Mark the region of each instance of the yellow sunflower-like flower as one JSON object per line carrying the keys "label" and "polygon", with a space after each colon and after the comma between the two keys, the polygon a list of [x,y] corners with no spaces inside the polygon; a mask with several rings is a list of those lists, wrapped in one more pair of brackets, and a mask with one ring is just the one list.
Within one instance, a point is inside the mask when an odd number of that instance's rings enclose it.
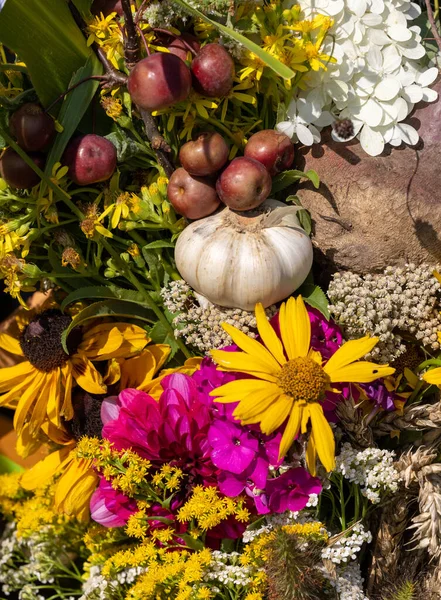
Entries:
{"label": "yellow sunflower-like flower", "polygon": [[125,323],[103,323],[85,329],[75,328],[68,337],[69,355],[64,352],[61,342],[61,335],[71,322],[71,317],[63,314],[58,309],[50,309],[36,316],[23,331],[19,340],[5,333],[0,333],[0,347],[26,360],[14,366],[0,369],[0,406],[15,406],[14,426],[23,449],[29,445],[20,437],[25,434],[29,438],[36,437],[42,426],[46,423],[46,434],[51,431],[50,424],[57,430],[63,430],[62,418],[68,421],[74,417],[72,401],[72,388],[76,384],[90,394],[101,395],[108,391],[102,375],[91,361],[107,361],[113,358],[127,358],[140,354],[149,341],[144,330],[137,326]]}
{"label": "yellow sunflower-like flower", "polygon": [[307,462],[309,470],[315,474],[317,456],[329,472],[335,467],[335,444],[332,430],[325,417],[321,403],[327,391],[332,391],[331,383],[343,382],[366,383],[392,374],[395,370],[388,366],[358,360],[372,350],[379,339],[366,337],[344,343],[324,365],[320,353],[310,348],[311,328],[309,316],[301,296],[296,299],[292,298],[281,305],[279,316],[281,339],[268,321],[262,305],[258,303],[255,308],[258,331],[263,343],[249,337],[231,325],[223,323],[223,327],[243,352],[232,352],[213,350],[211,354],[216,363],[225,371],[244,373],[252,378],[232,381],[212,391],[211,395],[217,397],[218,402],[226,403],[239,402],[233,415],[244,424],[259,423],[263,434],[270,434],[286,423],[279,450],[280,459],[285,455],[300,432],[307,433],[310,423],[310,431],[307,449]]}

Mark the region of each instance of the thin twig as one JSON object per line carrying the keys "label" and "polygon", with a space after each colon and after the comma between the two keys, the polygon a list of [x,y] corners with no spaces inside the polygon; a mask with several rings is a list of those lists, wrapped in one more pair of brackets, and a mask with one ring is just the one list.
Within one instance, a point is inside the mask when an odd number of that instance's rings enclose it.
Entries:
{"label": "thin twig", "polygon": [[428,19],[430,24],[432,33],[434,37],[440,51],[441,53],[441,36],[437,28],[434,17],[431,5],[431,1],[429,0],[425,0],[425,1],[427,12]]}
{"label": "thin twig", "polygon": [[169,178],[174,170],[173,165],[165,153],[169,153],[172,149],[161,135],[158,130],[154,119],[150,112],[142,109],[138,108],[144,122],[146,134],[157,157],[159,163],[162,167]]}
{"label": "thin twig", "polygon": [[145,7],[145,6],[149,0],[143,0],[143,1],[136,13],[135,18],[135,22],[137,25],[139,21],[142,17],[142,12]]}
{"label": "thin twig", "polygon": [[126,64],[130,71],[139,59],[139,42],[131,8],[131,4],[130,0],[121,0],[122,9],[123,9],[126,36],[124,42],[124,48]]}
{"label": "thin twig", "polygon": [[56,104],[65,98],[66,95],[84,83],[91,80],[102,80],[107,78],[105,76],[101,76],[95,75],[97,76],[89,76],[81,80],[75,84],[70,87],[58,96],[45,110],[46,113],[49,113]]}
{"label": "thin twig", "polygon": [[144,34],[141,29],[137,24],[136,27],[136,28],[141,38],[145,48],[147,55],[150,56],[150,49],[149,49],[147,41]]}

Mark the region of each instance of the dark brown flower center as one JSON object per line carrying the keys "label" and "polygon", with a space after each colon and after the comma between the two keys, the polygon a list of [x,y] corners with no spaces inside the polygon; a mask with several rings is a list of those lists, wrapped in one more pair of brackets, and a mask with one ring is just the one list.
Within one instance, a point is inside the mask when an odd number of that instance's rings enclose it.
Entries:
{"label": "dark brown flower center", "polygon": [[37,369],[44,372],[50,372],[66,363],[70,355],[76,351],[81,341],[81,330],[76,328],[70,333],[67,343],[69,352],[67,355],[62,346],[61,339],[62,333],[70,324],[73,319],[56,309],[49,309],[38,315],[31,321],[23,331],[20,338],[20,346],[25,356],[32,365]]}
{"label": "dark brown flower center", "polygon": [[329,378],[320,365],[309,357],[297,357],[284,364],[280,372],[277,383],[284,393],[290,396],[296,400],[303,400],[307,402],[311,402],[318,401],[322,399],[329,385]]}

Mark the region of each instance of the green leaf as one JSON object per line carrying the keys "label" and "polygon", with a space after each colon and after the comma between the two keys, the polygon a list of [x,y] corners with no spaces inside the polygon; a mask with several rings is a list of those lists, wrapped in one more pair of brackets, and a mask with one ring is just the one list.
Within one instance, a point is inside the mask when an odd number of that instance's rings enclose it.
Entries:
{"label": "green leaf", "polygon": [[56,97],[67,89],[73,73],[82,67],[93,51],[87,47],[85,38],[73,19],[65,0],[7,0],[1,12],[0,23],[0,42],[15,52],[26,65],[33,85],[43,106],[48,106]]}
{"label": "green leaf", "polygon": [[313,183],[314,187],[318,188],[320,184],[319,178],[317,174],[314,170],[310,170],[305,173],[305,172],[297,170],[288,170],[281,173],[273,178],[271,193],[276,193],[282,190],[303,178],[309,179]]}
{"label": "green leaf", "polygon": [[115,125],[116,130],[104,137],[113,143],[117,151],[118,162],[123,162],[136,155],[145,153],[141,146],[120,128]]}
{"label": "green leaf", "polygon": [[2,474],[22,472],[24,469],[19,465],[7,457],[1,454],[0,455],[0,474]]}
{"label": "green leaf", "polygon": [[[57,135],[53,144],[46,162],[45,173],[50,177],[53,165],[61,160],[65,148],[85,113],[94,96],[99,84],[98,80],[89,80],[79,86],[67,94],[64,100],[58,118],[58,122],[63,126],[63,131]],[[95,55],[90,55],[83,66],[73,75],[68,87],[71,87],[87,77],[101,74],[103,69],[101,63]]]}
{"label": "green leaf", "polygon": [[77,9],[83,17],[89,17],[91,13],[91,9],[92,1],[94,0],[72,0],[73,3]]}
{"label": "green leaf", "polygon": [[126,319],[131,319],[143,321],[148,323],[152,322],[151,316],[152,312],[141,306],[122,300],[118,300],[110,299],[92,304],[84,309],[74,317],[68,328],[63,333],[61,339],[64,351],[68,354],[67,345],[67,338],[72,329],[82,324],[91,319],[99,318],[116,317]]}
{"label": "green leaf", "polygon": [[175,248],[175,244],[172,243],[165,240],[159,240],[150,243],[144,246],[142,248],[147,250],[150,249],[171,248]]}
{"label": "green leaf", "polygon": [[[310,213],[306,209],[302,208],[303,209],[297,212],[297,217],[302,227],[307,234],[310,235],[312,231],[312,221]],[[302,206],[300,199],[295,195],[291,195],[286,198],[286,202],[291,202],[298,206]]]}
{"label": "green leaf", "polygon": [[172,358],[180,348],[174,336],[166,326],[160,322],[158,322],[148,331],[149,335],[154,343],[161,343],[170,345],[171,349],[171,353],[170,358]]}
{"label": "green leaf", "polygon": [[90,286],[75,290],[66,297],[60,307],[63,311],[69,304],[86,299],[88,300],[100,298],[105,299],[119,299],[145,306],[145,298],[143,294],[134,290],[128,290],[110,285],[108,286]]}
{"label": "green leaf", "polygon": [[293,78],[296,74],[292,70],[264,50],[259,46],[238,32],[215,21],[209,18],[197,9],[184,0],[172,0],[190,14],[199,19],[200,19],[216,28],[225,35],[240,43],[253,53],[277,74],[283,78],[289,80]]}
{"label": "green leaf", "polygon": [[301,295],[306,303],[320,311],[325,317],[328,321],[330,317],[328,306],[328,300],[325,294],[321,288],[317,285],[308,283],[305,283],[295,292]]}

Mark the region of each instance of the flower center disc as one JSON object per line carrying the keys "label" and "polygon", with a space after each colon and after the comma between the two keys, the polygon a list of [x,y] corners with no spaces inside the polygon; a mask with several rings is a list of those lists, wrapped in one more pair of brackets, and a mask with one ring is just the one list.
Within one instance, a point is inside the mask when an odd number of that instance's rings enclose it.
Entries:
{"label": "flower center disc", "polygon": [[73,330],[68,339],[68,346],[69,354],[66,354],[61,343],[61,336],[64,330],[68,327],[72,320],[70,316],[64,315],[58,309],[50,309],[38,315],[31,321],[23,331],[20,338],[20,346],[25,356],[32,365],[37,369],[44,372],[49,372],[61,366],[66,363],[70,355],[76,351],[81,340],[81,330],[77,328]]}
{"label": "flower center disc", "polygon": [[278,384],[286,394],[297,400],[303,400],[307,402],[318,401],[322,399],[329,385],[329,378],[319,364],[310,358],[304,357],[298,357],[289,361],[282,367],[278,380]]}

